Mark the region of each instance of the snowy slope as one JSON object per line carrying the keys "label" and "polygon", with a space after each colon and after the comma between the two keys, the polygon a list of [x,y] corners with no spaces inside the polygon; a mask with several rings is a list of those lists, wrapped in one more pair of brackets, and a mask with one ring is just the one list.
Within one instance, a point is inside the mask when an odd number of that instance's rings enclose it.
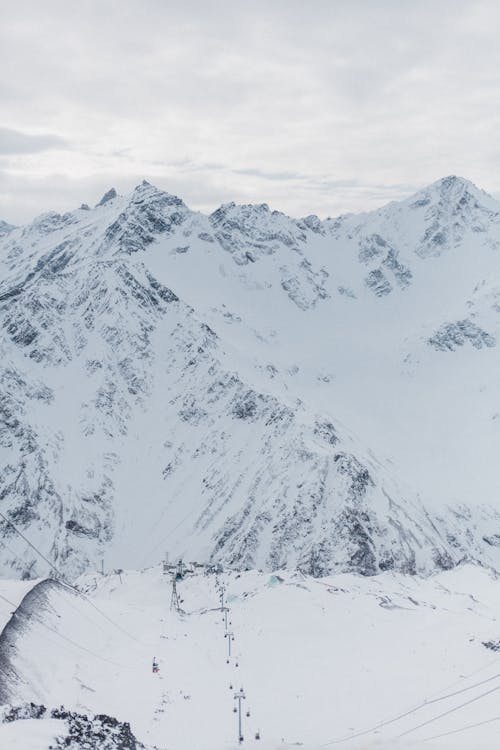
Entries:
{"label": "snowy slope", "polygon": [[11,750],[47,750],[54,745],[55,740],[62,732],[62,722],[54,719],[44,721],[32,720],[19,721],[4,725],[0,729],[0,735],[3,745]]}
{"label": "snowy slope", "polygon": [[[497,564],[500,530],[495,473],[500,405],[495,380],[498,352],[498,292],[499,204],[462,178],[446,178],[406,201],[369,214],[321,221],[313,215],[296,221],[265,206],[224,205],[208,217],[191,211],[181,200],[144,183],[123,198],[110,191],[95,208],[41,216],[27,227],[9,228],[0,242],[1,399],[0,448],[0,511],[67,574],[74,575],[89,567],[137,567],[170,554],[223,561],[235,567],[296,568],[317,576],[343,569],[369,574],[388,569],[417,572],[449,567],[466,556]],[[33,577],[47,570],[6,521],[0,521],[4,541],[0,558],[4,570]]]}
{"label": "snowy slope", "polygon": [[[238,747],[234,693],[243,687],[246,695],[243,725],[246,746],[265,749],[300,746],[312,750],[332,741],[340,748],[495,748],[499,729],[495,721],[457,734],[427,741],[435,736],[498,717],[499,654],[484,647],[483,642],[498,642],[498,576],[483,568],[468,565],[425,579],[389,573],[367,578],[346,574],[319,580],[285,571],[272,575],[257,572],[191,575],[177,585],[185,614],[170,611],[171,580],[157,569],[106,576],[89,576],[79,582],[90,594],[90,602],[59,586],[46,586],[44,604],[37,607],[35,617],[21,612],[16,632],[1,637],[0,646],[9,645],[8,665],[17,675],[9,684],[8,702],[16,706],[26,701],[64,707],[85,714],[105,713],[129,722],[136,737],[151,746],[191,750],[215,750]],[[226,664],[228,649],[219,604],[220,584],[224,585],[233,640],[231,662]],[[359,737],[347,738],[407,712],[399,720]],[[160,661],[160,675],[150,672],[153,655]],[[7,736],[8,727],[0,726],[0,745]]]}

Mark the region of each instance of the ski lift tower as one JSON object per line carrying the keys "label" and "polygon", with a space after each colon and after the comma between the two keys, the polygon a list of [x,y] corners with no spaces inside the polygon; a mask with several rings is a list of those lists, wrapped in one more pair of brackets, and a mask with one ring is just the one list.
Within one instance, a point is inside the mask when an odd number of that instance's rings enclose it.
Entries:
{"label": "ski lift tower", "polygon": [[170,605],[170,609],[179,612],[180,610],[180,604],[177,590],[176,585],[176,574],[174,573],[172,580],[172,592]]}
{"label": "ski lift tower", "polygon": [[244,739],[242,732],[242,720],[241,703],[246,697],[242,687],[240,691],[234,695],[234,699],[238,701],[238,743],[242,743]]}
{"label": "ski lift tower", "polygon": [[167,551],[165,554],[165,557],[163,563],[163,574],[167,574],[169,569],[169,555]]}

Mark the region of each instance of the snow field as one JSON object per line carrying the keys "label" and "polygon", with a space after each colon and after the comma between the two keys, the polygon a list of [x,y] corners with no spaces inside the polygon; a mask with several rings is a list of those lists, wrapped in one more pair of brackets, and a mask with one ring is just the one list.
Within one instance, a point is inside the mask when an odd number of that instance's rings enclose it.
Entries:
{"label": "snow field", "polygon": [[[222,574],[234,637],[231,664],[226,664],[227,645],[215,577],[198,573],[177,584],[185,615],[170,610],[171,580],[158,569],[121,574],[95,578],[97,585],[91,600],[132,638],[103,618],[89,603],[64,591],[50,592],[50,606],[43,614],[43,621],[60,634],[51,633],[34,617],[20,635],[14,659],[19,677],[11,702],[34,700],[49,706],[64,705],[79,712],[107,713],[130,723],[134,734],[149,746],[179,750],[228,750],[238,747],[234,692],[243,686],[250,717],[243,716],[244,746],[270,750],[300,746],[312,750],[375,726],[433,698],[465,689],[485,679],[486,683],[412,712],[376,732],[327,746],[345,748],[487,748],[494,747],[498,729],[496,722],[428,742],[431,737],[497,716],[500,658],[480,642],[497,639],[500,611],[499,582],[494,574],[475,566],[464,566],[426,580],[390,574],[369,578],[343,575],[317,580],[288,572],[271,575],[254,572]],[[489,690],[489,694],[399,739],[400,734]],[[154,655],[160,663],[160,675],[152,675],[151,664]],[[93,588],[94,576],[86,576],[80,583]],[[6,726],[0,726],[0,744]],[[253,739],[258,729],[262,740]]]}

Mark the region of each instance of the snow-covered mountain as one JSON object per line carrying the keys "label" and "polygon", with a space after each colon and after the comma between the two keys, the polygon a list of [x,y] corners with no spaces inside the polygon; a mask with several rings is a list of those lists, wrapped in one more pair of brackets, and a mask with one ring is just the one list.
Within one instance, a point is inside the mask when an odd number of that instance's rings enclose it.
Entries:
{"label": "snow-covered mountain", "polygon": [[[388,569],[413,572],[449,567],[465,556],[496,564],[500,542],[500,519],[495,470],[499,441],[500,392],[496,384],[500,327],[500,204],[465,180],[449,176],[407,200],[368,214],[321,220],[313,215],[297,221],[264,205],[223,205],[208,217],[190,210],[183,201],[144,182],[125,198],[110,190],[93,210],[86,206],[66,214],[45,214],[26,227],[0,226],[1,421],[0,426],[0,511],[69,576],[97,566],[135,567],[158,560],[165,552],[242,567],[297,568],[317,576],[344,569],[369,574]],[[28,577],[46,571],[35,553],[4,520],[0,520],[2,569]]]}

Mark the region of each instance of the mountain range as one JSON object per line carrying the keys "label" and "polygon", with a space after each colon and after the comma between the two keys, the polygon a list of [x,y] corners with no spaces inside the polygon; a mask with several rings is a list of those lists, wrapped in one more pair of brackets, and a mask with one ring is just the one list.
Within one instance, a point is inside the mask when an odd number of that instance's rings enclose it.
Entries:
{"label": "mountain range", "polygon": [[22,228],[0,223],[0,573],[28,578],[46,574],[49,568],[26,539],[69,578],[93,568],[141,568],[167,556],[222,563],[232,568],[297,569],[316,576],[345,571],[368,575],[387,570],[426,574],[468,559],[499,567],[500,509],[496,464],[500,445],[500,357],[500,203],[465,179],[450,175],[404,200],[372,212],[322,219],[313,215],[296,220],[266,206],[225,204],[208,216],[192,210],[180,199],[144,181],[128,196],[110,189],[93,209],[86,205],[67,213],[46,213]]}

